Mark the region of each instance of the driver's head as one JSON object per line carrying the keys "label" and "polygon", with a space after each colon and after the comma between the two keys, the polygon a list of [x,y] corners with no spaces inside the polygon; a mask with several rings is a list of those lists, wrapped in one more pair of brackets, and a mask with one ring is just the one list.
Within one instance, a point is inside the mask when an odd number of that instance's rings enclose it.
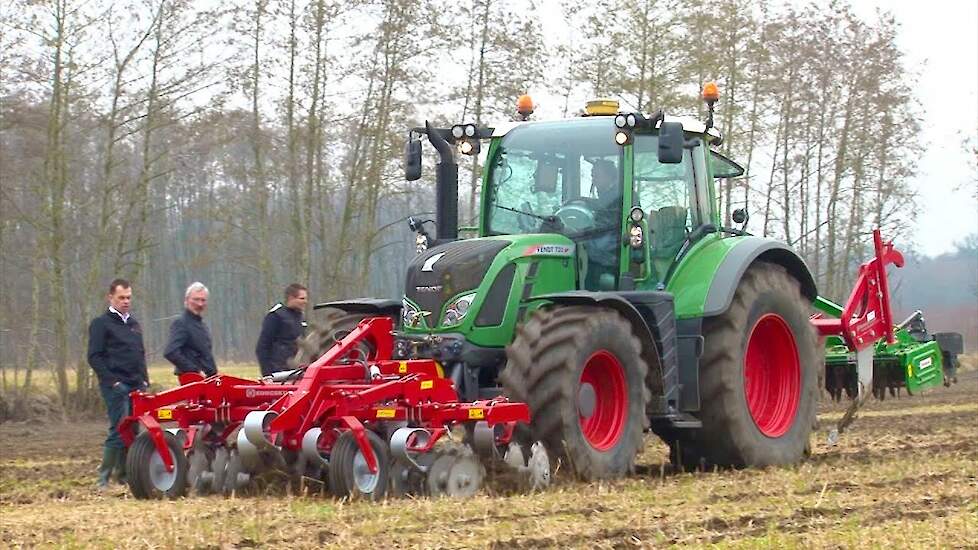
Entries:
{"label": "driver's head", "polygon": [[598,198],[606,201],[618,196],[618,184],[617,171],[613,162],[604,159],[594,161],[592,165],[592,185],[596,192]]}

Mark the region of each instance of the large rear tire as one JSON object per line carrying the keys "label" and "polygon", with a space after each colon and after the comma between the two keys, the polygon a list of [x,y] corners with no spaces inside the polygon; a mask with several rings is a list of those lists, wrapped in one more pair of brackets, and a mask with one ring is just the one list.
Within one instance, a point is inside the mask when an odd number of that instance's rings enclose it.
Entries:
{"label": "large rear tire", "polygon": [[673,444],[674,459],[689,467],[731,466],[737,467],[791,464],[800,461],[809,449],[809,440],[815,419],[820,361],[815,332],[809,320],[810,302],[801,294],[799,282],[778,265],[760,262],[749,267],[743,275],[729,309],[721,315],[705,319],[703,327],[704,351],[700,365],[701,427]]}
{"label": "large rear tire", "polygon": [[508,362],[500,377],[508,395],[515,400],[526,402],[531,410],[531,439],[543,441],[549,452],[569,464],[576,475],[586,480],[621,477],[633,471],[635,458],[642,445],[642,432],[647,423],[646,410],[649,394],[645,381],[648,366],[642,357],[640,343],[630,323],[621,315],[613,310],[587,306],[556,306],[539,310],[523,325],[519,327],[513,343],[507,347]]}

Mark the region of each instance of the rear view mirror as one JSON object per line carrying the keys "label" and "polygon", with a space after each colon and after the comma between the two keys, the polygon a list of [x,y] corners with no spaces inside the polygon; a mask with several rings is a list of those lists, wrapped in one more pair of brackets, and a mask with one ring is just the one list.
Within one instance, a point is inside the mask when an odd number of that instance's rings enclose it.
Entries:
{"label": "rear view mirror", "polygon": [[405,179],[408,181],[415,181],[421,178],[422,160],[422,149],[420,140],[412,135],[407,142],[405,146],[404,157],[404,167]]}
{"label": "rear view mirror", "polygon": [[682,162],[685,138],[682,123],[678,122],[667,122],[663,121],[660,126],[659,130],[658,153],[658,162],[664,164],[676,164]]}

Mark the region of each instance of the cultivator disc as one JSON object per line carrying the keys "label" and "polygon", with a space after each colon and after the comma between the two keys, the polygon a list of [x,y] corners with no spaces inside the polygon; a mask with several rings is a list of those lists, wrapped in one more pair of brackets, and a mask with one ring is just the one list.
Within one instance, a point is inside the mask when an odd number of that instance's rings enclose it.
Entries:
{"label": "cultivator disc", "polygon": [[470,497],[481,490],[485,476],[485,468],[471,451],[451,449],[451,451],[443,452],[433,463],[428,473],[427,486],[430,495],[436,497],[444,496],[451,497]]}

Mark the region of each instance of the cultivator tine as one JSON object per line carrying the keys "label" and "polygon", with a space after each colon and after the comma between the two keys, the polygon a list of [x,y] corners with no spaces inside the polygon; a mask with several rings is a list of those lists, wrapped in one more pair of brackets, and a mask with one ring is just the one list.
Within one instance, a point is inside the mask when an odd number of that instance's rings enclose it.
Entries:
{"label": "cultivator tine", "polygon": [[506,465],[518,473],[522,484],[522,489],[532,492],[543,490],[550,486],[552,474],[552,466],[549,455],[543,443],[538,441],[529,446],[529,456],[526,456],[524,446],[514,442],[509,445],[503,459]]}
{"label": "cultivator tine", "polygon": [[324,467],[328,464],[326,460],[319,451],[319,442],[322,435],[322,428],[316,427],[308,430],[303,436],[301,446],[301,453],[307,464],[313,464],[320,467]]}
{"label": "cultivator tine", "polygon": [[859,408],[864,404],[871,390],[873,381],[873,347],[868,347],[856,352],[858,384],[857,396],[851,403],[835,428],[829,432],[828,443],[831,445],[836,445],[841,434],[855,419]]}

